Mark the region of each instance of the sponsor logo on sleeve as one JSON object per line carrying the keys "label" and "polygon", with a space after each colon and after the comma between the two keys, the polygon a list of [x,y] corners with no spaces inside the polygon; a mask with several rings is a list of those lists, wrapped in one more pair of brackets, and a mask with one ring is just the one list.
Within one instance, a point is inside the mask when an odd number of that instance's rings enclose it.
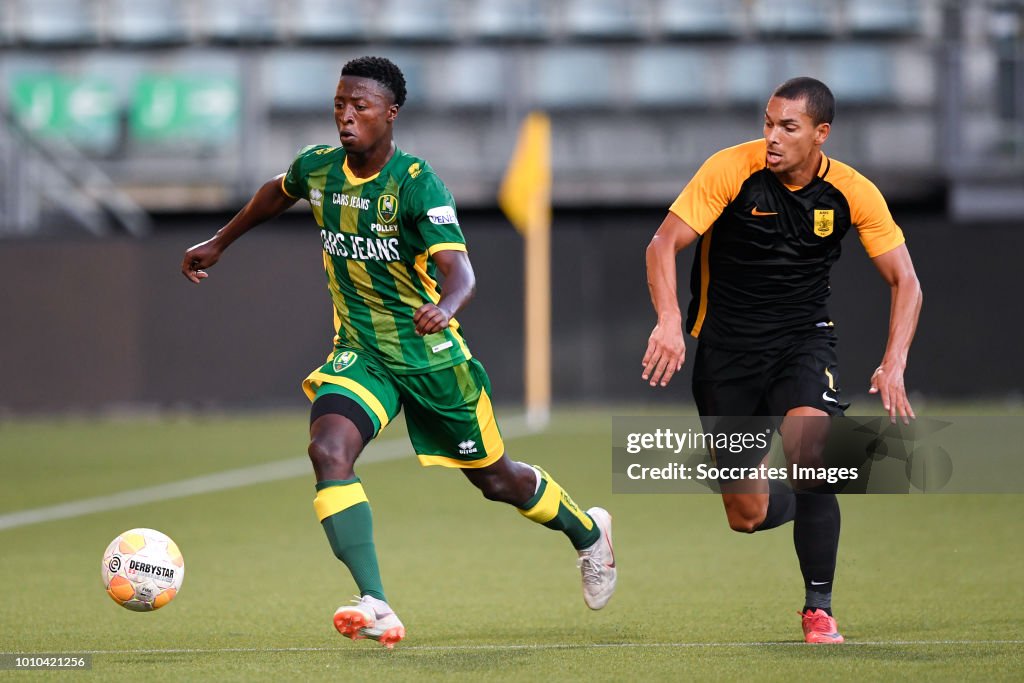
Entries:
{"label": "sponsor logo on sleeve", "polygon": [[438,225],[454,224],[458,223],[454,208],[449,206],[440,206],[428,210],[427,215],[431,223]]}

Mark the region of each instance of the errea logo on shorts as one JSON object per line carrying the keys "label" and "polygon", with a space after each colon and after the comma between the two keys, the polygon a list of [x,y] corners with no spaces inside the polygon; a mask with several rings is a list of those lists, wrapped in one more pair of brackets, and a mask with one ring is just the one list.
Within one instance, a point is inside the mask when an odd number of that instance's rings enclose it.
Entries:
{"label": "errea logo on shorts", "polygon": [[437,225],[454,224],[458,223],[454,208],[449,206],[440,206],[428,210],[427,215],[430,222]]}
{"label": "errea logo on shorts", "polygon": [[478,453],[478,449],[476,447],[476,442],[472,440],[466,440],[458,444],[459,452],[462,455],[468,455]]}
{"label": "errea logo on shorts", "polygon": [[341,372],[356,363],[358,357],[356,353],[351,351],[343,351],[334,358],[333,365],[334,372]]}

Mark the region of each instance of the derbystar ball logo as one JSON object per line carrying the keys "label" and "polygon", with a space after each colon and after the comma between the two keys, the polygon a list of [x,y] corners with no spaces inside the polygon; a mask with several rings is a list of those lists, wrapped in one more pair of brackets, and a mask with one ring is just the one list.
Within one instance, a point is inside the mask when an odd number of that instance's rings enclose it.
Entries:
{"label": "derbystar ball logo", "polygon": [[476,442],[472,440],[466,440],[459,443],[458,446],[460,454],[465,455],[473,454],[478,452],[478,449],[476,447]]}
{"label": "derbystar ball logo", "polygon": [[316,188],[312,188],[309,193],[309,201],[311,205],[316,206],[322,206],[323,192]]}
{"label": "derbystar ball logo", "polygon": [[430,222],[437,225],[456,224],[458,223],[454,208],[449,206],[440,206],[428,210],[427,215]]}
{"label": "derbystar ball logo", "polygon": [[173,580],[175,572],[176,571],[168,567],[147,563],[132,559],[128,561],[127,572],[129,576],[140,575],[144,576],[169,579]]}
{"label": "derbystar ball logo", "polygon": [[354,364],[358,357],[356,353],[351,351],[343,351],[334,358],[333,365],[334,372],[341,372]]}

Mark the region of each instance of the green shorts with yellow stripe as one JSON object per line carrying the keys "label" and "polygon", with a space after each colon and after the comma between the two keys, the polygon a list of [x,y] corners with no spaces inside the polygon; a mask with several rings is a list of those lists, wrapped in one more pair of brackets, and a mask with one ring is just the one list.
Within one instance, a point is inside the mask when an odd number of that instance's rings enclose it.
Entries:
{"label": "green shorts with yellow stripe", "polygon": [[504,445],[492,410],[490,381],[484,368],[475,358],[451,367],[419,374],[401,375],[391,372],[379,358],[363,350],[343,347],[335,350],[324,365],[313,371],[303,382],[303,390],[311,401],[327,393],[336,393],[352,399],[365,411],[373,424],[375,437],[404,407],[410,440],[422,465],[438,465],[460,468],[488,467],[504,454]]}

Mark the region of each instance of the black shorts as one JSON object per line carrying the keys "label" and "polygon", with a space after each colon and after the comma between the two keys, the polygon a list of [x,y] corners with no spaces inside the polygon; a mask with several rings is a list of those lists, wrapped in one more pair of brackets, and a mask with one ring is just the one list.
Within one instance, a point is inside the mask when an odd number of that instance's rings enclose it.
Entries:
{"label": "black shorts", "polygon": [[[747,433],[774,432],[780,419],[792,408],[807,406],[821,410],[832,416],[840,416],[848,406],[841,400],[835,334],[830,330],[817,330],[812,333],[795,339],[786,347],[751,351],[716,348],[702,342],[698,344],[693,373],[693,393],[705,432]],[[754,448],[740,453],[732,453],[729,461],[739,466],[756,466],[768,452],[768,448]]]}

